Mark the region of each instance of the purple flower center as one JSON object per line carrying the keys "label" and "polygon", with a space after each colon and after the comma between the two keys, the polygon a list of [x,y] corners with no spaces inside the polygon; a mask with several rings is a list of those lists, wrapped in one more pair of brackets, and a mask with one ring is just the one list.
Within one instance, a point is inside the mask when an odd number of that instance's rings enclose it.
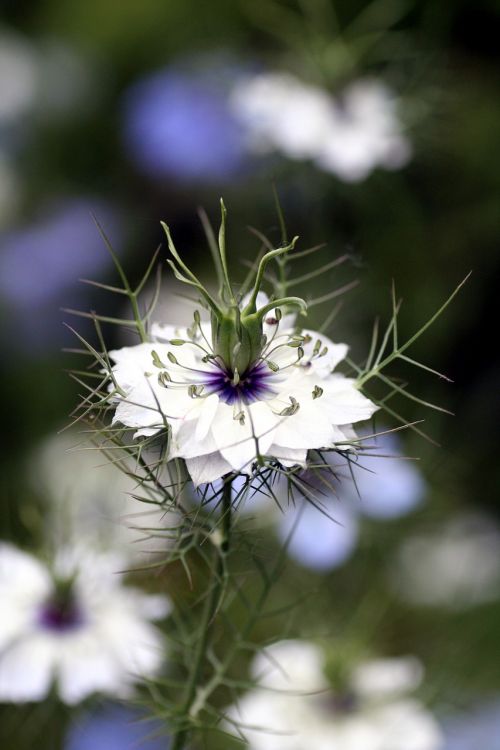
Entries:
{"label": "purple flower center", "polygon": [[58,596],[56,595],[44,603],[38,615],[38,622],[41,627],[45,629],[61,633],[76,629],[82,625],[84,621],[82,613],[73,596],[69,595],[65,596]]}
{"label": "purple flower center", "polygon": [[272,397],[275,391],[270,387],[269,380],[273,374],[264,362],[259,362],[249,367],[239,378],[239,382],[235,383],[234,374],[229,370],[218,370],[206,375],[206,393],[217,393],[220,399],[229,405],[238,402],[251,403],[258,400]]}

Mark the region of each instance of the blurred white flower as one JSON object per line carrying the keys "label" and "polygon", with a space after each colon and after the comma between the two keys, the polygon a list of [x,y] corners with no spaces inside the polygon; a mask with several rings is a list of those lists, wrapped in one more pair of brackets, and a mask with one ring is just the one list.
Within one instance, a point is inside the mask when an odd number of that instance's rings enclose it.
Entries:
{"label": "blurred white flower", "polygon": [[386,85],[375,79],[356,80],[334,98],[321,88],[304,83],[290,74],[264,73],[240,81],[231,96],[231,105],[235,114],[244,124],[248,132],[248,146],[256,152],[279,151],[291,159],[311,159],[321,168],[350,183],[364,180],[375,168],[398,169],[407,163],[411,155],[410,143],[403,133],[394,96]]}
{"label": "blurred white flower", "polygon": [[369,698],[386,697],[412,691],[418,688],[423,678],[423,669],[421,663],[414,657],[397,658],[373,660],[359,665],[354,669],[351,678],[352,686],[356,694]]}
{"label": "blurred white flower", "polygon": [[81,109],[83,105],[91,106],[99,89],[99,81],[93,72],[88,62],[71,46],[56,38],[41,39],[35,44],[29,39],[18,34],[11,30],[1,30],[0,38],[0,124],[13,125],[22,120],[27,121],[27,116],[35,110],[41,118],[62,117]]}
{"label": "blurred white flower", "polygon": [[500,530],[493,520],[481,515],[464,515],[431,532],[414,536],[405,540],[391,566],[391,582],[402,598],[414,605],[440,606],[458,610],[497,599],[500,595]]}
{"label": "blurred white flower", "polygon": [[334,124],[324,143],[320,145],[316,158],[318,166],[334,173],[341,179],[347,182],[357,182],[363,180],[378,166],[390,170],[399,169],[409,161],[411,154],[411,148],[408,140],[402,132],[397,113],[396,101],[389,88],[377,80],[359,80],[348,86],[336,102]]}
{"label": "blurred white flower", "polygon": [[18,118],[23,116],[31,107],[35,98],[38,76],[37,67],[38,61],[36,52],[29,41],[10,31],[2,31],[0,35],[0,124],[10,124]]}
{"label": "blurred white flower", "polygon": [[343,693],[330,689],[323,671],[323,658],[321,650],[313,644],[295,640],[277,643],[258,654],[252,663],[252,674],[258,685],[245,694],[226,713],[228,726],[242,734],[251,750],[351,750],[439,750],[442,745],[442,735],[434,718],[419,701],[405,694],[417,687],[422,676],[421,665],[412,657],[382,660],[360,664],[352,673]]}
{"label": "blurred white flower", "polygon": [[164,554],[169,545],[166,530],[176,525],[177,517],[174,511],[155,506],[152,502],[144,503],[137,498],[145,494],[136,480],[120,471],[114,464],[89,442],[82,442],[82,436],[68,431],[46,440],[37,450],[33,458],[35,467],[33,474],[37,490],[42,492],[48,509],[47,534],[51,536],[56,546],[62,544],[69,545],[84,542],[97,549],[117,552],[127,557],[131,564],[144,563],[156,554]]}
{"label": "blurred white flower", "polygon": [[[170,428],[169,458],[184,458],[194,485],[212,482],[230,472],[251,474],[257,454],[269,456],[285,466],[305,464],[308,450],[316,448],[333,448],[338,442],[346,445],[355,438],[351,425],[370,418],[378,408],[359,391],[354,380],[333,371],[347,353],[346,344],[335,344],[322,334],[302,328],[300,341],[295,341],[296,329],[283,327],[289,321],[274,319],[271,312],[265,319],[262,331],[269,336],[257,355],[240,373],[210,349],[213,331],[202,323],[195,330],[167,325],[153,324],[151,330],[152,341],[108,352],[114,362],[113,373],[123,395],[115,394],[116,409],[113,421],[135,429],[135,437],[153,435],[165,429],[166,422]],[[257,300],[257,310],[263,310],[269,302],[262,293]],[[301,344],[302,356],[298,356],[296,343]],[[239,305],[244,310],[245,299]]]}
{"label": "blurred white flower", "polygon": [[292,75],[284,73],[267,73],[244,79],[238,83],[231,96],[231,105],[235,114],[244,123],[248,133],[248,146],[257,153],[263,153],[276,149],[281,151],[287,156],[294,159],[314,158],[317,154],[319,145],[327,139],[334,123],[334,105],[327,93],[320,89],[303,83]]}
{"label": "blurred white flower", "polygon": [[95,692],[126,698],[132,696],[134,683],[153,676],[160,667],[164,652],[163,639],[159,631],[150,621],[166,616],[170,607],[168,599],[163,596],[145,594],[137,589],[125,586],[119,572],[124,562],[117,557],[85,553],[75,548],[58,553],[51,568],[32,556],[6,543],[0,543],[0,598],[2,602],[2,617],[0,621],[0,701],[19,703],[44,700],[53,684],[62,702],[74,705]]}

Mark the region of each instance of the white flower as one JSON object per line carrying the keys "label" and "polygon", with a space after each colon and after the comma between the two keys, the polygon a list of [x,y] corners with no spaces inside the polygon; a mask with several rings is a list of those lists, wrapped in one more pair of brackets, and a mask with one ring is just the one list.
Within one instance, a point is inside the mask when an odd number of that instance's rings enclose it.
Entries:
{"label": "white flower", "polygon": [[330,690],[323,669],[323,657],[319,648],[310,643],[292,640],[277,643],[256,656],[252,665],[252,674],[258,685],[241,697],[236,705],[230,707],[226,714],[228,727],[237,727],[247,741],[250,750],[373,750],[440,750],[442,741],[440,730],[432,715],[415,699],[407,697],[406,693],[416,688],[422,678],[422,669],[417,660],[411,657],[381,660],[360,664],[352,673],[344,692]]}
{"label": "white flower", "polygon": [[[303,328],[298,337],[287,315],[280,321],[271,313],[264,318],[263,330],[268,340],[259,356],[240,374],[211,350],[212,332],[202,322],[194,331],[155,324],[151,330],[153,341],[109,352],[109,356],[115,363],[112,374],[122,393],[115,396],[117,404],[114,421],[135,429],[135,437],[153,435],[169,427],[169,458],[184,458],[194,485],[211,482],[230,472],[251,473],[253,463],[261,456],[267,456],[285,466],[305,465],[308,450],[318,448],[332,449],[340,443],[346,449],[353,439],[352,424],[369,418],[378,408],[356,388],[356,381],[333,371],[347,353],[347,345],[334,343],[323,335]],[[262,310],[267,298],[261,294],[257,300],[257,311]]]}
{"label": "white flower", "polygon": [[359,80],[349,86],[342,94],[341,99],[336,102],[334,125],[323,143],[319,146],[316,161],[321,168],[332,172],[347,182],[357,182],[366,178],[372,170],[378,166],[388,169],[398,169],[407,163],[411,155],[411,150],[409,142],[402,132],[398,117],[394,97],[386,86],[375,80]]}
{"label": "white flower", "polygon": [[35,469],[34,475],[37,491],[43,494],[47,509],[47,533],[57,546],[86,542],[94,548],[108,552],[112,550],[127,557],[131,564],[148,562],[156,554],[161,554],[168,547],[167,534],[161,532],[176,525],[178,521],[175,511],[156,506],[151,502],[143,503],[136,499],[144,494],[137,480],[118,470],[117,466],[91,445],[82,444],[82,437],[71,431],[66,431],[60,435],[44,441],[33,456]]}
{"label": "white flower", "polygon": [[364,179],[378,166],[388,169],[398,169],[408,162],[411,155],[411,147],[401,128],[395,98],[388,87],[376,79],[361,79],[353,82],[335,98],[320,88],[305,83],[290,74],[266,73],[240,81],[231,98],[231,106],[248,131],[249,146],[255,151],[278,150],[291,159],[312,159],[321,168],[348,182],[356,182]]}
{"label": "white flower", "polygon": [[406,540],[402,545],[395,560],[391,566],[391,579],[400,596],[414,605],[439,606],[458,610],[500,598],[500,530],[494,521],[485,516],[471,514],[457,517],[443,527],[428,533],[416,535]]}
{"label": "white flower", "polygon": [[254,150],[263,152],[273,149],[278,149],[291,158],[297,159],[313,158],[317,154],[318,144],[324,142],[332,128],[334,117],[334,105],[328,94],[319,88],[305,84],[290,74],[282,73],[266,73],[240,81],[231,96],[231,105],[235,114],[244,124],[248,131],[249,146]]}
{"label": "white flower", "polygon": [[115,697],[130,697],[135,682],[153,676],[161,664],[164,646],[161,634],[149,621],[163,617],[168,613],[169,603],[166,597],[145,594],[138,590],[124,585],[119,574],[120,562],[116,557],[83,553],[75,548],[60,553],[56,558],[52,570],[34,557],[5,542],[0,547],[0,599],[2,603],[2,616],[0,622],[0,701],[19,703],[44,700],[54,683],[60,698],[66,704],[75,704],[95,692],[109,694]]}

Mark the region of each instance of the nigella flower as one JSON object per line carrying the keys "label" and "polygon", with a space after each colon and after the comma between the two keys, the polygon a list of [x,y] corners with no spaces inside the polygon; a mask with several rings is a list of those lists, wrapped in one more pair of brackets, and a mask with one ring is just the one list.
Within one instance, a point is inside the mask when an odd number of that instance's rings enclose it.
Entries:
{"label": "nigella flower", "polygon": [[130,697],[134,683],[153,676],[161,665],[164,646],[160,632],[150,621],[166,616],[170,607],[166,597],[146,594],[138,590],[124,585],[118,572],[121,568],[120,560],[112,556],[98,555],[87,552],[63,551],[57,555],[52,569],[31,555],[3,542],[0,546],[0,595],[2,603],[2,617],[0,621],[0,701],[18,703],[43,700],[54,685],[61,700],[67,704],[75,704],[96,692],[119,697]]}
{"label": "nigella flower", "polygon": [[375,660],[355,665],[340,685],[332,688],[325,675],[325,660],[320,648],[309,642],[290,640],[276,643],[258,654],[253,661],[251,671],[257,684],[226,711],[226,727],[243,735],[250,750],[323,750],[336,748],[342,750],[440,750],[442,743],[441,732],[432,714],[416,699],[408,696],[421,684],[422,667],[414,657]]}
{"label": "nigella flower", "polygon": [[211,312],[211,324],[202,322],[199,312],[195,312],[193,326],[181,329],[165,324],[152,325],[150,339],[138,345],[108,352],[112,362],[113,400],[116,405],[114,422],[134,429],[136,438],[164,432],[168,439],[168,458],[182,458],[195,485],[211,482],[230,473],[252,474],[254,468],[275,462],[284,467],[306,466],[308,451],[315,449],[333,450],[340,445],[346,450],[357,439],[351,425],[371,417],[377,407],[360,392],[354,380],[335,371],[348,352],[346,344],[334,344],[328,337],[303,327],[291,314],[282,315],[282,309],[306,308],[301,298],[287,297],[271,301],[260,291],[265,269],[270,260],[289,251],[293,245],[271,251],[261,260],[252,291],[242,299],[237,300],[225,270],[225,249],[221,250],[224,287],[219,299],[213,299],[180,258],[165,226],[176,264],[172,263],[177,277],[195,287]]}

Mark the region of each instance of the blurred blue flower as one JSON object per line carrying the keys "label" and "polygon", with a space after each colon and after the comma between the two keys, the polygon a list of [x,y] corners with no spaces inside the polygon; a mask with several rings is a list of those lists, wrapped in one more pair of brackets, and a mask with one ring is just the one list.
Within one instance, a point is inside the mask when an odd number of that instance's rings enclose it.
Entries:
{"label": "blurred blue flower", "polygon": [[131,86],[125,94],[123,127],[125,147],[141,171],[155,178],[170,176],[180,181],[218,182],[232,180],[244,170],[246,164],[245,133],[243,127],[231,113],[227,94],[232,74],[231,69],[209,64],[188,71],[176,66],[168,67],[145,78]]}
{"label": "blurred blue flower", "polygon": [[426,486],[423,478],[414,461],[402,458],[401,445],[394,433],[379,436],[375,439],[369,441],[373,448],[366,455],[362,455],[354,469],[355,484],[349,480],[339,491],[349,493],[353,501],[358,503],[360,512],[367,517],[377,519],[394,519],[408,514],[421,504],[425,496]]}
{"label": "blurred blue flower", "polygon": [[153,720],[145,721],[143,715],[137,711],[126,707],[109,705],[80,717],[70,728],[64,744],[64,750],[168,750],[169,744],[162,732],[162,725]]}
{"label": "blurred blue flower", "polygon": [[98,200],[81,199],[65,199],[33,224],[0,234],[0,303],[16,321],[16,337],[10,342],[28,349],[42,349],[48,344],[60,345],[61,341],[63,315],[60,308],[65,307],[87,307],[89,287],[77,282],[79,278],[102,274],[103,269],[111,262],[103,241],[92,219],[91,213],[95,214],[115,244],[122,239],[117,215],[109,205]]}
{"label": "blurred blue flower", "polygon": [[329,487],[313,476],[310,482],[317,485],[318,493],[316,500],[317,506],[306,498],[296,505],[287,507],[278,522],[278,534],[283,542],[294,528],[288,547],[288,554],[303,566],[320,571],[332,569],[340,566],[349,558],[355,548],[358,536],[358,515],[384,520],[395,519],[412,511],[423,501],[425,494],[425,483],[414,462],[402,459],[401,449],[396,436],[387,434],[369,440],[370,448],[366,455],[361,455],[357,464],[353,465],[354,482],[344,467],[333,467],[345,476],[341,479],[335,496]]}
{"label": "blurred blue flower", "polygon": [[309,501],[305,500],[295,507],[288,507],[279,521],[278,532],[282,541],[289,539],[287,550],[289,556],[303,566],[318,571],[325,571],[341,566],[351,555],[356,545],[358,536],[358,524],[355,516],[346,505],[338,502],[332,507],[325,508],[327,515]]}
{"label": "blurred blue flower", "polygon": [[445,742],[443,750],[500,750],[500,700],[495,700],[479,707],[470,713],[448,720],[444,725]]}

